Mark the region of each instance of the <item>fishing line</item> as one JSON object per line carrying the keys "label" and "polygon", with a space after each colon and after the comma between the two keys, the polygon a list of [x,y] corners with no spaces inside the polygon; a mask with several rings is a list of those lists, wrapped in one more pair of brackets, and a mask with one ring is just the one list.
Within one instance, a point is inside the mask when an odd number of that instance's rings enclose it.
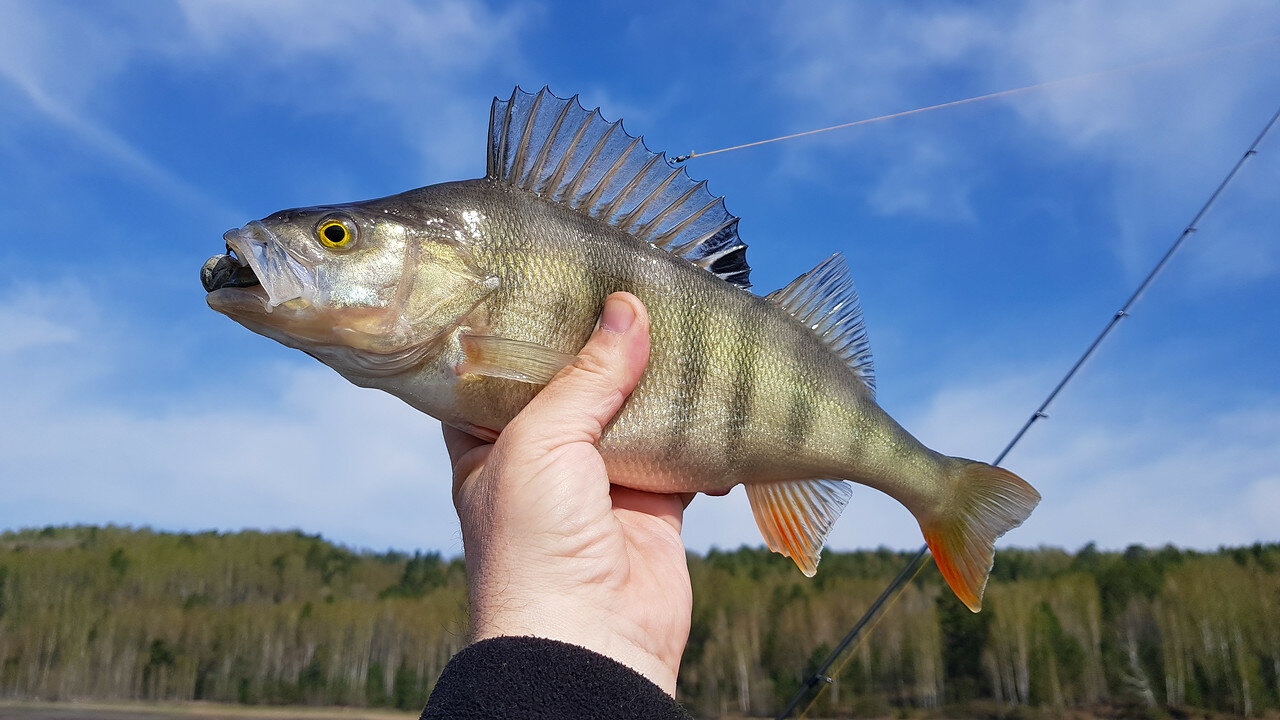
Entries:
{"label": "fishing line", "polygon": [[863,125],[1004,97],[1063,84],[1088,81],[1107,76],[1133,72],[1157,66],[1224,52],[1262,43],[1274,42],[1280,38],[1272,37],[1249,42],[1217,47],[1154,60],[1067,77],[928,106],[786,135],[703,152],[694,151],[670,159],[671,164],[681,164],[691,159],[704,157]]}
{"label": "fishing line", "polygon": [[[1257,148],[1280,119],[1279,108],[1226,175],[1178,237],[1142,281],[1127,301],[1111,318],[1102,331],[993,461],[992,465],[998,465],[1024,436],[1034,423],[1047,417],[1047,408],[1121,321],[1130,315],[1129,311],[1188,238],[1198,230],[1198,225],[1248,159],[1257,154]],[[873,627],[898,598],[907,585],[923,568],[930,558],[927,544],[915,553],[904,568],[882,593],[840,643],[801,687],[776,720],[785,720],[804,701],[801,717],[806,716],[809,708],[825,688],[835,680],[826,674],[842,654],[856,648],[869,628]]]}

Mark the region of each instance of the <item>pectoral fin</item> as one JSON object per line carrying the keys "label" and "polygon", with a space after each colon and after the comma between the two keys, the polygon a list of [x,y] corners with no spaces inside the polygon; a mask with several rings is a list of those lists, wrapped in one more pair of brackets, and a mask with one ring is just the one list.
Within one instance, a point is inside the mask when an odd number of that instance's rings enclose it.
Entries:
{"label": "pectoral fin", "polygon": [[466,359],[457,369],[458,374],[470,373],[540,385],[546,384],[562,369],[573,362],[577,357],[539,344],[490,335],[462,334],[459,339]]}
{"label": "pectoral fin", "polygon": [[791,558],[806,576],[814,576],[827,534],[851,497],[852,489],[850,483],[842,480],[802,480],[752,484],[746,484],[747,494],[759,528],[770,549]]}

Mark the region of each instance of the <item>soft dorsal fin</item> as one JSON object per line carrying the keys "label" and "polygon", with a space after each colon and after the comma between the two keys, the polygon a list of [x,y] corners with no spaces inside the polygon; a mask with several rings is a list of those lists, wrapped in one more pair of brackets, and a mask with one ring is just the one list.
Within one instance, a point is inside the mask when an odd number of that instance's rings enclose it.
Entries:
{"label": "soft dorsal fin", "polygon": [[848,363],[863,380],[873,396],[875,392],[874,370],[865,323],[857,294],[843,255],[838,253],[828,258],[781,289],[769,294],[767,298],[778,303],[800,322],[811,329]]}
{"label": "soft dorsal fin", "polygon": [[737,235],[738,218],[728,213],[722,198],[710,195],[703,182],[694,182],[682,167],[673,167],[664,154],[650,152],[640,137],[630,136],[619,121],[607,123],[598,109],[587,111],[575,96],[567,99],[557,97],[545,87],[534,95],[517,87],[509,100],[494,99],[491,112],[487,166],[487,177],[531,192],[609,224],[691,262],[740,287],[749,288],[749,268],[745,256],[746,246]]}

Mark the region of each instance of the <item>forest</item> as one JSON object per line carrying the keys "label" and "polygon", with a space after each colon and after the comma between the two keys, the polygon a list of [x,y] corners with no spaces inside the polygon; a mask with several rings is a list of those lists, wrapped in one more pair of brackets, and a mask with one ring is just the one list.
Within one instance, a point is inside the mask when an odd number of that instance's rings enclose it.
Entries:
{"label": "forest", "polygon": [[[172,533],[109,526],[48,528],[0,533],[0,699],[195,700],[250,704],[338,705],[419,710],[447,660],[467,643],[464,563],[434,554],[355,551],[300,532]],[[933,716],[941,709],[997,717],[1037,717],[1073,710],[1133,713],[1143,717],[1182,717],[1195,710],[1257,717],[1280,711],[1280,542],[1206,552],[1134,546],[1117,553],[1086,546],[1074,553],[1054,548],[1000,550],[981,614],[971,614],[950,595],[932,566],[920,574],[843,666],[834,667],[812,714],[820,717]],[[816,578],[803,578],[789,561],[758,548],[689,555],[696,607],[680,680],[680,700],[698,717],[775,716],[905,563],[909,554],[886,550],[826,554]]]}

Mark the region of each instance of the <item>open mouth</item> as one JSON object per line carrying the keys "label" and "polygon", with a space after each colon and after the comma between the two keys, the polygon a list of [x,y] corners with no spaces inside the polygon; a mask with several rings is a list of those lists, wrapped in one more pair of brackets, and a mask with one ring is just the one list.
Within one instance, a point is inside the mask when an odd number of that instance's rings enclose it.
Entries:
{"label": "open mouth", "polygon": [[249,309],[256,306],[260,312],[270,313],[279,306],[290,303],[289,307],[307,303],[308,289],[312,283],[311,273],[297,259],[293,258],[272,232],[260,222],[251,222],[243,228],[231,230],[224,234],[227,252],[208,259],[201,268],[201,279],[204,289],[210,294],[209,301],[216,309],[235,307]]}
{"label": "open mouth", "polygon": [[216,255],[208,259],[201,269],[201,282],[207,293],[224,288],[242,288],[255,286],[261,284],[250,265],[236,255],[235,250],[228,245],[226,254]]}

